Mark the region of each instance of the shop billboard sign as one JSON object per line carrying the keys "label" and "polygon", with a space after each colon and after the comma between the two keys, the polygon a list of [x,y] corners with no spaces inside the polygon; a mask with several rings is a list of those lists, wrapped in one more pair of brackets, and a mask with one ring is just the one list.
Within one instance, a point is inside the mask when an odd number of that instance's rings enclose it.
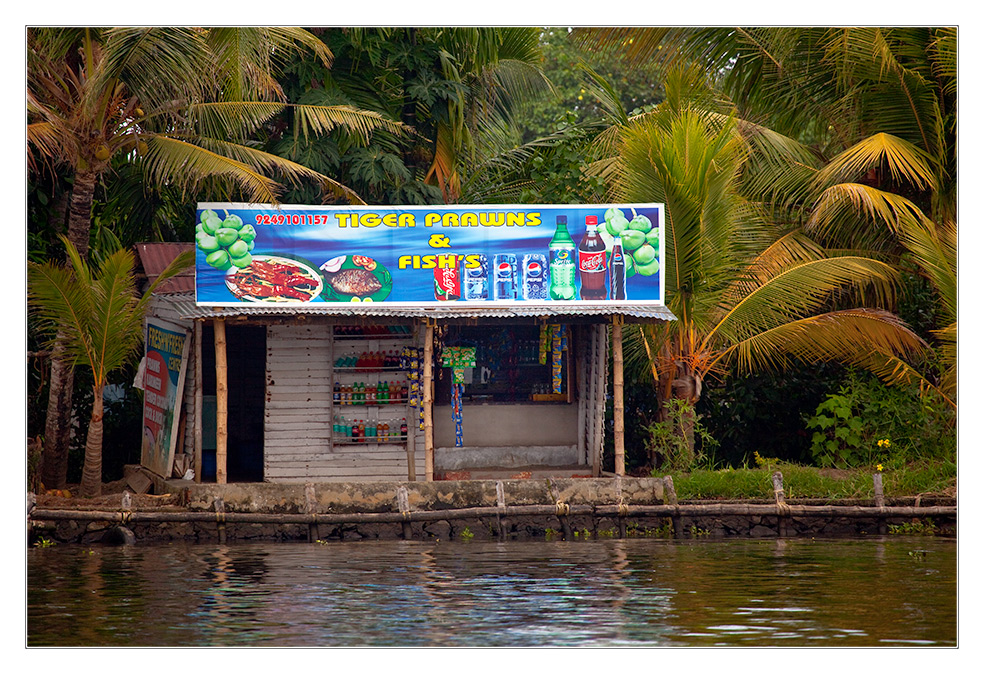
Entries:
{"label": "shop billboard sign", "polygon": [[233,306],[248,303],[338,303],[382,302],[396,306],[438,305],[453,302],[474,307],[564,303],[572,305],[664,305],[663,252],[664,213],[662,204],[475,206],[279,206],[233,203],[202,203],[198,205],[196,232],[196,302],[205,306]]}
{"label": "shop billboard sign", "polygon": [[144,392],[143,421],[144,425],[141,452],[141,465],[164,477],[170,477],[177,445],[181,402],[188,354],[189,336],[187,330],[149,316],[146,322],[146,348],[143,363],[142,388]]}

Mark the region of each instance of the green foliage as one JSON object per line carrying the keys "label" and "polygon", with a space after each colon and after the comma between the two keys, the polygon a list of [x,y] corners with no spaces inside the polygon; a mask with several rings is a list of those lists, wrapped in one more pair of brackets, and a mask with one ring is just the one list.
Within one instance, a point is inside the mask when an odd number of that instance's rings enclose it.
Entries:
{"label": "green foliage", "polygon": [[[323,29],[316,32],[335,55],[330,68],[309,55],[296,56],[285,69],[284,89],[289,98],[322,105],[355,106],[404,123],[413,133],[395,134],[385,128],[361,138],[340,128],[317,138],[309,138],[286,116],[268,127],[267,144],[279,155],[316,168],[350,184],[367,202],[382,204],[428,204],[457,199],[475,167],[513,141],[508,132],[516,103],[547,87],[538,68],[537,29],[513,27],[466,28],[456,27],[388,27],[374,28]],[[304,189],[289,194],[291,200],[309,200]]]}
{"label": "green foliage", "polygon": [[871,462],[870,447],[864,446],[864,423],[852,411],[852,401],[847,395],[831,394],[817,408],[816,413],[807,423],[807,428],[816,429],[812,437],[812,451],[821,466],[836,466],[840,467],[860,465]]}
{"label": "green foliage", "polygon": [[659,470],[686,471],[694,468],[705,460],[706,454],[695,445],[698,439],[702,448],[713,448],[716,443],[701,422],[701,418],[695,411],[693,404],[684,399],[672,398],[664,402],[664,420],[648,424],[645,429],[649,436],[644,441],[645,446],[651,457],[659,461]]}
{"label": "green foliage", "polygon": [[705,381],[701,397],[696,408],[709,432],[719,443],[715,459],[723,464],[738,467],[755,451],[787,461],[807,463],[812,459],[810,438],[803,427],[803,418],[811,416],[828,391],[838,384],[843,376],[843,369],[835,365],[814,364],[810,365],[794,364],[780,373],[765,372],[745,375],[733,374],[721,381],[716,378]]}
{"label": "green foliage", "polygon": [[571,114],[578,123],[595,122],[606,118],[607,112],[590,90],[582,65],[586,65],[612,85],[624,110],[634,110],[663,101],[662,82],[647,65],[626,64],[618,49],[608,50],[581,48],[570,39],[568,28],[544,28],[539,37],[544,58],[543,70],[553,86],[553,96],[539,98],[524,106],[517,120],[522,143],[549,135],[555,131],[553,121]]}
{"label": "green foliage", "polygon": [[844,384],[817,407],[815,414],[806,421],[807,428],[814,429],[811,451],[820,466],[850,467],[880,463],[898,464],[921,459],[955,460],[956,449],[955,416],[953,409],[931,391],[921,395],[915,387],[887,386],[871,375],[850,371]]}
{"label": "green foliage", "polygon": [[[892,535],[917,535],[934,536],[940,531],[930,517],[923,520],[918,519],[911,522],[907,522],[897,525],[888,525],[888,532]],[[908,554],[913,555],[918,553],[911,552]]]}

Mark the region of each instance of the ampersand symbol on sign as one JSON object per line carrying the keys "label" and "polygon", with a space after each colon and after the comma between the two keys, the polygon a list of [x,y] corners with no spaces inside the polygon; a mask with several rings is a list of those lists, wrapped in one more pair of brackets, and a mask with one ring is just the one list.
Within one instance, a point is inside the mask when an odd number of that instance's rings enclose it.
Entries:
{"label": "ampersand symbol on sign", "polygon": [[434,248],[447,248],[451,247],[449,238],[447,236],[440,234],[432,234],[428,242],[428,245]]}

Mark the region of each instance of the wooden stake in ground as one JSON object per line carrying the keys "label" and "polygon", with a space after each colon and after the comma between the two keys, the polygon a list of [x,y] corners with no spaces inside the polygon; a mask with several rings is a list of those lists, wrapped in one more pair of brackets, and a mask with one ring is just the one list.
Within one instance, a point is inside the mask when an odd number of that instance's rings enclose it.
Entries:
{"label": "wooden stake in ground", "polygon": [[203,388],[202,363],[203,347],[202,343],[203,327],[201,320],[196,320],[194,326],[195,363],[194,368],[194,468],[194,481],[199,484],[202,480],[203,429]]}
{"label": "wooden stake in ground", "polygon": [[429,321],[425,333],[423,383],[424,426],[425,446],[425,470],[426,482],[434,481],[434,445],[433,422],[433,369],[432,365],[433,357],[434,326]]}
{"label": "wooden stake in ground", "polygon": [[226,347],[226,336],[224,319],[214,319],[214,332],[216,376],[216,484],[223,484],[227,483],[227,470],[228,410],[228,393]]}
{"label": "wooden stake in ground", "polygon": [[615,471],[616,475],[625,475],[624,448],[624,413],[623,380],[622,324],[624,319],[620,314],[613,317],[612,334],[613,364],[613,383],[614,443]]}

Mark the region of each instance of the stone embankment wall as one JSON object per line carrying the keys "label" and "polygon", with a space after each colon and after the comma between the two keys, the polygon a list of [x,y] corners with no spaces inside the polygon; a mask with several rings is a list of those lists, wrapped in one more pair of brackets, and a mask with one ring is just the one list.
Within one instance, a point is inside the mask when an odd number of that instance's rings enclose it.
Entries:
{"label": "stone embankment wall", "polygon": [[168,481],[154,486],[159,494],[171,494],[154,508],[119,508],[117,512],[36,508],[29,516],[29,535],[70,543],[174,541],[347,541],[389,539],[440,540],[587,539],[611,537],[655,536],[673,538],[865,536],[886,533],[890,526],[928,526],[939,535],[956,533],[956,507],[950,502],[887,503],[881,509],[865,502],[829,504],[797,502],[676,503],[670,485],[658,478],[590,479],[488,480],[442,482],[334,483],[299,485],[250,484],[200,485],[183,481]]}

